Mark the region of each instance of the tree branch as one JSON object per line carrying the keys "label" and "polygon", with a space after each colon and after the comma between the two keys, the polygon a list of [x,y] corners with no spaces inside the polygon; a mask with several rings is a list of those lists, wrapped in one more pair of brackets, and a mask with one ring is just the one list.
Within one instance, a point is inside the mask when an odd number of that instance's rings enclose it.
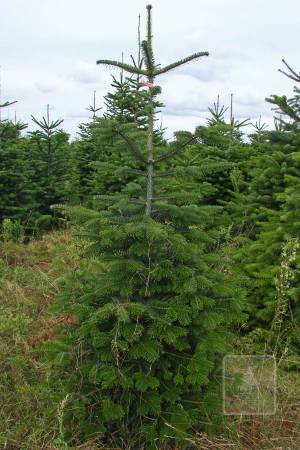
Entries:
{"label": "tree branch", "polygon": [[147,175],[148,174],[144,171],[136,169],[131,169],[131,168],[127,170],[128,173],[140,176],[142,176],[146,177]]}
{"label": "tree branch", "polygon": [[130,73],[135,74],[143,75],[147,75],[147,72],[137,67],[124,63],[118,61],[108,60],[99,60],[98,59],[97,64],[101,65],[100,64],[108,66],[112,66],[120,68]]}
{"label": "tree branch", "polygon": [[163,155],[157,158],[156,158],[155,162],[162,161],[170,158],[177,155],[179,153],[185,149],[185,147],[197,139],[195,138],[197,137],[193,136],[184,143],[178,148]]}
{"label": "tree branch", "polygon": [[142,153],[139,149],[136,143],[125,133],[116,127],[115,129],[114,127],[114,131],[119,134],[126,143],[128,147],[128,148],[135,157],[141,161],[145,163],[147,163],[147,161]]}
{"label": "tree branch", "polygon": [[9,102],[8,101],[3,104],[0,104],[0,107],[7,107],[12,105],[16,103],[17,103],[17,101]]}
{"label": "tree branch", "polygon": [[141,44],[145,62],[146,64],[147,70],[152,73],[153,72],[155,63],[154,64],[154,59],[152,50],[147,41],[142,41],[142,44]]}
{"label": "tree branch", "polygon": [[284,64],[288,69],[291,73],[289,74],[284,71],[280,69],[277,69],[286,76],[295,81],[300,82],[300,74],[297,74],[289,65],[283,58],[282,61]]}
{"label": "tree branch", "polygon": [[205,56],[209,56],[209,53],[207,52],[197,52],[199,53],[195,53],[189,56],[162,68],[155,71],[154,76],[159,75],[167,72],[182,65],[187,63],[191,61],[199,58]]}
{"label": "tree branch", "polygon": [[169,171],[167,172],[158,172],[154,174],[154,178],[164,177],[173,176],[177,173],[174,171]]}

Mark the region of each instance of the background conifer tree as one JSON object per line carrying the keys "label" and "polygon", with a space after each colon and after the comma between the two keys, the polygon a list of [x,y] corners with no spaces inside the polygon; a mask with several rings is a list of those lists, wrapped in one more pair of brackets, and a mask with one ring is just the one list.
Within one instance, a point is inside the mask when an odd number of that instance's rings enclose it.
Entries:
{"label": "background conifer tree", "polygon": [[0,202],[0,220],[7,218],[25,221],[29,214],[34,202],[31,183],[31,178],[33,171],[28,160],[26,142],[25,138],[21,138],[21,132],[26,126],[20,123],[15,124],[10,121],[2,121],[0,124],[0,187],[1,191]]}
{"label": "background conifer tree", "polygon": [[[149,94],[137,76],[125,77],[121,71],[119,81],[114,76],[111,86],[111,90],[105,97],[106,111],[102,118],[96,118],[91,122],[81,126],[80,138],[76,145],[79,163],[80,185],[81,196],[84,202],[92,206],[92,196],[109,192],[118,192],[130,181],[134,181],[137,176],[133,169],[139,170],[141,163],[132,156],[124,146],[124,137],[126,136],[136,141],[143,142],[147,139],[145,132],[147,128],[147,103],[149,99]],[[163,144],[162,130],[154,130],[154,142]],[[162,106],[158,101],[156,107]]]}
{"label": "background conifer tree", "polygon": [[136,123],[140,128],[145,128],[147,124],[147,121],[144,108],[147,103],[147,90],[142,89],[142,85],[137,77],[126,77],[125,78],[121,70],[119,81],[116,77],[112,76],[112,81],[111,86],[114,90],[108,93],[105,97],[106,112],[103,116],[115,120],[119,123]]}
{"label": "background conifer tree", "polygon": [[[249,158],[251,154],[251,147],[243,141],[242,127],[248,124],[248,120],[240,121],[236,120],[231,112],[229,123],[225,118],[225,115],[228,110],[225,106],[221,106],[218,97],[217,101],[209,108],[210,116],[207,121],[207,125],[197,127],[195,134],[198,139],[198,144],[193,146],[194,164],[199,167],[199,180],[208,182],[211,187],[211,194],[207,199],[210,204],[216,204],[223,205],[232,199],[233,193],[240,190],[245,181],[246,173],[245,163]],[[201,166],[206,168],[201,174]]]}
{"label": "background conifer tree", "polygon": [[72,201],[76,195],[77,188],[76,183],[76,172],[74,168],[75,161],[71,153],[68,143],[69,135],[59,128],[64,120],[50,120],[50,106],[48,104],[46,116],[39,120],[32,116],[32,120],[40,129],[29,133],[30,137],[30,152],[29,157],[34,167],[34,175],[32,179],[32,183],[35,189],[36,206],[32,220],[32,226],[36,231],[49,228],[56,224],[56,220],[50,210],[50,206],[59,202]]}
{"label": "background conifer tree", "polygon": [[[251,239],[245,247],[239,251],[243,269],[250,281],[248,294],[250,317],[248,323],[249,329],[256,334],[261,331],[261,342],[269,341],[267,351],[273,351],[275,345],[280,353],[287,351],[297,353],[299,349],[299,281],[299,252],[297,243],[299,238],[298,219],[299,203],[298,199],[299,187],[299,151],[300,137],[299,128],[300,118],[297,112],[299,108],[298,88],[295,88],[295,96],[291,99],[273,95],[267,100],[274,105],[279,116],[278,120],[281,126],[274,131],[264,132],[257,143],[259,152],[254,161],[252,176],[248,191],[248,205],[251,205],[251,219],[255,231],[250,235]],[[266,339],[273,327],[274,320],[281,323],[280,327],[276,330],[276,336],[272,334],[272,339]],[[279,301],[284,302],[282,313],[277,318],[277,309]],[[281,275],[284,268],[291,274],[286,277]]]}
{"label": "background conifer tree", "polygon": [[[27,159],[25,140],[21,135],[22,130],[26,129],[26,125],[20,122],[15,123],[9,120],[0,120],[0,188],[1,192],[0,199],[0,223],[6,218],[15,221],[21,221],[25,222],[29,215],[34,202],[32,193],[31,178],[33,172]],[[5,108],[17,102],[6,102],[0,105],[0,108]]]}

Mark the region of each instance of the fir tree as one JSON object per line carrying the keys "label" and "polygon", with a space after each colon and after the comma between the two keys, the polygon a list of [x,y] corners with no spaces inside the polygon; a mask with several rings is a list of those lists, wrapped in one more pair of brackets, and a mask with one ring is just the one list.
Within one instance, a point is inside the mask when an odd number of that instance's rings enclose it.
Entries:
{"label": "fir tree", "polygon": [[[30,209],[30,204],[32,200],[30,194],[30,176],[32,172],[29,165],[26,162],[26,156],[24,150],[24,139],[21,138],[21,131],[25,129],[26,125],[20,122],[13,123],[11,120],[0,120],[0,187],[1,191],[0,202],[0,223],[4,219],[23,220],[27,217]],[[10,106],[17,102],[7,102],[0,105],[0,109]]]}
{"label": "fir tree", "polygon": [[78,440],[98,435],[107,446],[148,450],[179,445],[184,448],[191,444],[191,430],[215,415],[220,399],[220,366],[222,354],[227,350],[230,339],[230,325],[241,319],[239,303],[241,292],[231,279],[216,253],[219,234],[215,224],[222,209],[204,205],[201,201],[201,188],[190,171],[178,179],[171,170],[164,172],[164,164],[180,155],[191,138],[184,142],[162,148],[154,146],[155,116],[155,101],[160,89],[155,83],[156,76],[207,54],[201,52],[162,68],[155,63],[152,46],[151,6],[147,6],[147,39],[142,43],[144,62],[143,68],[106,60],[97,62],[118,67],[133,73],[146,76],[149,89],[147,133],[147,143],[137,142],[120,127],[113,125],[114,132],[125,141],[129,151],[141,164],[142,168],[135,183],[128,183],[121,192],[97,197],[98,211],[79,208],[63,208],[82,228],[85,236],[91,240],[86,253],[94,257],[93,271],[80,271],[66,280],[57,307],[75,316],[78,320],[58,342],[49,344],[49,350],[59,353],[57,368],[60,381],[73,396],[66,413],[66,427],[71,443],[75,430]]}
{"label": "fir tree", "polygon": [[[208,55],[207,51],[195,53],[183,59],[164,67],[155,64],[152,45],[151,5],[148,6],[147,40],[142,41],[141,45],[143,56],[144,69],[134,65],[126,64],[122,62],[107,60],[98,60],[97,64],[117,67],[132,74],[145,76],[147,80],[146,84],[149,88],[149,98],[147,110],[148,123],[147,154],[147,185],[146,208],[145,212],[147,216],[151,215],[152,204],[153,200],[153,174],[154,166],[153,151],[154,129],[155,98],[160,92],[160,87],[154,85],[156,77],[191,61]],[[124,136],[124,140],[128,144],[130,151],[143,160],[145,157],[129,138],[129,140]],[[165,155],[160,158],[166,159],[170,155]],[[116,132],[120,134],[120,132],[117,128]]]}
{"label": "fir tree", "polygon": [[[26,126],[25,124],[21,124],[20,122],[13,124],[13,122],[9,120],[1,120],[1,114],[0,116],[0,122],[1,126],[0,133],[0,145],[2,146],[6,145],[6,147],[9,143],[14,142],[20,137],[20,132],[27,127]],[[1,104],[0,105],[0,110],[16,103],[17,101],[10,102],[8,101]]]}
{"label": "fir tree", "polygon": [[92,119],[95,120],[97,117],[97,113],[103,108],[101,107],[97,107],[96,104],[96,91],[94,91],[93,100],[93,104],[88,107],[87,110],[93,113]]}
{"label": "fir tree", "polygon": [[34,204],[34,194],[32,190],[31,180],[34,172],[32,166],[28,160],[27,151],[26,139],[21,137],[21,131],[25,129],[26,125],[19,122],[17,124],[7,120],[0,122],[0,187],[1,191],[0,200],[0,222],[5,218],[9,218],[13,220],[20,220],[24,223],[27,222]]}
{"label": "fir tree", "polygon": [[225,113],[229,110],[225,106],[221,106],[218,97],[217,101],[209,108],[210,116],[207,121],[207,126],[199,126],[196,130],[196,136],[198,136],[199,144],[194,147],[195,162],[199,165],[210,167],[209,171],[204,171],[201,178],[211,185],[214,192],[208,199],[210,204],[215,204],[224,205],[232,199],[234,193],[240,190],[245,183],[246,173],[245,163],[251,155],[252,151],[251,147],[243,141],[242,127],[248,124],[248,120],[240,121],[234,118],[231,105],[230,122],[225,121]]}
{"label": "fir tree", "polygon": [[[119,82],[114,76],[111,86],[112,90],[105,96],[106,111],[102,118],[95,118],[91,123],[80,125],[80,139],[75,143],[79,165],[81,199],[87,204],[92,205],[92,196],[105,193],[118,192],[130,181],[135,181],[137,176],[133,169],[137,170],[141,169],[141,161],[136,161],[124,146],[124,137],[137,140],[142,146],[146,139],[147,120],[146,111],[149,94],[139,81],[139,77],[124,77],[121,71]],[[162,130],[154,130],[154,143],[163,145]],[[160,102],[156,102],[155,107],[162,106]]]}
{"label": "fir tree", "polygon": [[91,121],[87,123],[83,123],[79,125],[79,137],[76,141],[71,143],[72,148],[76,161],[76,170],[78,182],[78,190],[79,200],[84,203],[88,204],[92,194],[91,191],[91,184],[93,177],[95,171],[93,165],[98,159],[100,151],[98,143],[99,144],[95,138],[94,130],[101,124],[101,119],[97,114],[103,107],[97,107],[96,102],[96,92],[94,90],[93,103],[86,109],[92,113]]}
{"label": "fir tree", "polygon": [[47,112],[46,116],[39,120],[32,116],[32,120],[40,129],[29,133],[30,137],[30,152],[28,157],[34,165],[34,175],[32,179],[32,183],[35,189],[36,202],[37,204],[34,215],[32,218],[32,226],[36,231],[49,228],[55,224],[56,220],[53,216],[50,209],[51,205],[59,202],[70,201],[76,198],[76,180],[74,168],[74,159],[70,152],[70,148],[68,144],[69,135],[59,128],[64,120],[50,120],[50,116],[49,105],[47,105]]}
{"label": "fir tree", "polygon": [[143,128],[146,127],[147,121],[145,113],[145,106],[147,105],[148,95],[146,90],[142,89],[142,85],[135,77],[124,77],[123,73],[121,72],[119,81],[116,77],[112,76],[112,84],[113,92],[109,92],[105,97],[106,111],[104,115],[105,117],[116,120],[119,124],[126,123],[130,123],[135,122],[138,126]]}
{"label": "fir tree", "polygon": [[[296,114],[299,104],[298,89],[295,87],[295,96],[290,99],[278,96],[272,96],[268,101],[276,106],[276,111],[279,115],[280,128],[274,131],[264,133],[266,140],[259,140],[258,144],[262,149],[261,153],[256,159],[256,166],[253,170],[253,179],[249,186],[249,205],[252,201],[253,220],[258,221],[252,241],[240,252],[240,256],[244,273],[249,277],[251,285],[248,292],[250,317],[248,326],[256,335],[260,329],[262,337],[269,342],[266,349],[280,354],[285,351],[298,352],[299,342],[299,291],[297,287],[299,283],[299,253],[297,243],[300,237],[298,228],[299,218],[299,152],[300,136],[299,129],[300,117]],[[282,323],[279,328],[278,322]]]}

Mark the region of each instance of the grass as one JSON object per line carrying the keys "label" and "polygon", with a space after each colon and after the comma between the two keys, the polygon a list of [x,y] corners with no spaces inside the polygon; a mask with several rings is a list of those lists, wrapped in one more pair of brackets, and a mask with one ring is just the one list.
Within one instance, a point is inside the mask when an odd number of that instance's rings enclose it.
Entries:
{"label": "grass", "polygon": [[33,342],[35,338],[45,332],[55,319],[49,311],[49,306],[57,293],[59,280],[63,274],[75,268],[78,261],[77,252],[67,232],[55,232],[46,236],[41,240],[32,242],[27,245],[20,245],[9,242],[1,244],[0,251],[0,281],[1,285],[0,302],[0,448],[10,450],[41,450],[53,448],[50,444],[57,432],[57,422],[55,412],[57,407],[54,395],[47,390],[47,374],[48,368],[40,361],[39,354],[34,350]]}
{"label": "grass", "polygon": [[273,415],[260,415],[233,417],[230,423],[231,430],[236,429],[234,441],[237,449],[246,450],[258,450],[269,449],[296,450],[300,448],[300,373],[294,372],[287,372],[279,368],[277,375],[277,412]]}
{"label": "grass", "polygon": [[[59,280],[65,274],[83,264],[78,255],[78,249],[68,231],[52,232],[40,240],[25,245],[9,242],[0,244],[0,426],[0,450],[70,450],[60,437],[60,411],[63,400],[47,387],[47,377],[50,369],[42,362],[39,354],[36,350],[40,340],[47,339],[56,321],[65,320],[63,313],[61,317],[54,316],[49,307],[52,303],[59,289]],[[278,374],[278,410],[274,416],[233,416],[228,419],[227,429],[224,434],[213,439],[203,434],[196,435],[199,450],[260,450],[269,449],[295,450],[300,448],[300,373],[279,369]],[[95,441],[90,441],[75,450],[96,450],[102,447]]]}

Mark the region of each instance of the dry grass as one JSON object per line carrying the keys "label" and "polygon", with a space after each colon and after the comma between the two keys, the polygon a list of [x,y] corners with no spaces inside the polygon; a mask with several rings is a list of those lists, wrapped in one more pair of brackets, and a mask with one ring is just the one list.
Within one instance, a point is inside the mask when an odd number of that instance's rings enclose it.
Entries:
{"label": "dry grass", "polygon": [[51,233],[40,240],[24,245],[15,244],[11,242],[0,244],[0,408],[0,449],[13,450],[53,450],[50,444],[56,432],[57,426],[55,412],[51,417],[51,412],[56,411],[55,397],[51,396],[44,381],[47,373],[47,367],[41,362],[38,354],[32,348],[32,337],[42,334],[54,320],[48,308],[58,291],[58,283],[61,276],[76,266],[78,259],[76,251],[68,233],[64,231]]}
{"label": "dry grass", "polygon": [[222,436],[215,439],[210,439],[204,435],[198,435],[199,449],[204,450],[272,450],[300,450],[300,373],[294,372],[289,372],[279,369],[277,383],[277,409],[276,414],[268,416],[257,415],[247,416],[230,416],[228,419],[226,433]]}

